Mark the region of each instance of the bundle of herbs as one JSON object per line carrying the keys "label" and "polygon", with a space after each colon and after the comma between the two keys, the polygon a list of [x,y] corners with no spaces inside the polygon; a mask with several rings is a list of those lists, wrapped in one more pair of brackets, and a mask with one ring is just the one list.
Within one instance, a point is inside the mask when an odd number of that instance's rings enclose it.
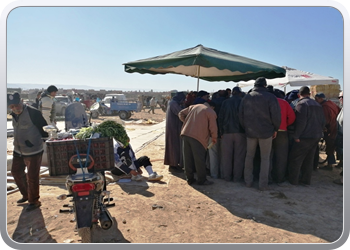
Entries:
{"label": "bundle of herbs", "polygon": [[99,133],[101,138],[102,137],[112,137],[116,140],[120,142],[124,145],[127,146],[129,142],[129,138],[124,127],[120,124],[114,121],[108,120],[94,127],[91,127],[83,128],[77,133],[75,137],[78,139],[80,139],[84,140],[89,138],[95,133]]}

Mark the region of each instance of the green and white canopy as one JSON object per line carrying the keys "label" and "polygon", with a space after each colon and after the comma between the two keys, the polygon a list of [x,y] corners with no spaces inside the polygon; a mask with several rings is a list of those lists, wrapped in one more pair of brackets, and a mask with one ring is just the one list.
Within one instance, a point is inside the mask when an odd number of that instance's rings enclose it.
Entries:
{"label": "green and white canopy", "polygon": [[179,74],[209,81],[235,81],[233,82],[253,80],[261,76],[270,79],[285,76],[285,69],[274,65],[248,58],[233,54],[228,53],[205,47],[202,45],[198,45],[195,47],[163,55],[126,63],[123,64],[127,73],[156,74]]}

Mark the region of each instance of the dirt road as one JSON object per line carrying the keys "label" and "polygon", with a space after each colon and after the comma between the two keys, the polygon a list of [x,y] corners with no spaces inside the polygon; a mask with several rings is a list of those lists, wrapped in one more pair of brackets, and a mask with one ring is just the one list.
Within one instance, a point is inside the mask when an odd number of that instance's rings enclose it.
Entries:
{"label": "dirt road", "polygon": [[[289,185],[288,181],[280,185],[272,184],[271,190],[262,192],[258,190],[256,182],[252,188],[246,188],[243,182],[239,183],[227,182],[220,179],[213,179],[214,185],[208,186],[188,185],[184,178],[184,173],[173,174],[167,171],[167,166],[163,166],[164,146],[164,135],[136,153],[138,157],[145,155],[150,156],[155,170],[165,178],[159,183],[150,183],[145,180],[141,182],[121,183],[116,182],[109,184],[108,188],[115,200],[116,206],[108,209],[116,222],[111,229],[104,231],[98,228],[93,238],[94,242],[105,243],[328,243],[336,241],[342,235],[343,225],[343,187],[332,183],[334,179],[338,178],[340,170],[326,171],[319,170],[313,172],[312,183],[310,187]],[[40,185],[42,207],[31,212],[25,212],[25,205],[17,205],[16,201],[21,197],[19,191],[7,196],[7,227],[9,237],[19,243],[80,243],[80,238],[74,230],[73,214],[59,214],[59,208],[68,201],[57,201],[56,196],[66,192],[64,185]],[[153,120],[161,121],[165,116],[157,109],[159,117],[152,117]]]}

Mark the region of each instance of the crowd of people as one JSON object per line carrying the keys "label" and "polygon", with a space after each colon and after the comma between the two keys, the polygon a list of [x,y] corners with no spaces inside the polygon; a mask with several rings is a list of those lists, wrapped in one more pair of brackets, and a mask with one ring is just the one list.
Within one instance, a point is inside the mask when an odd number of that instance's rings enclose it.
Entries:
{"label": "crowd of people", "polygon": [[[211,95],[206,91],[177,92],[168,103],[166,113],[165,146],[164,164],[169,166],[169,172],[184,172],[188,184],[210,185],[214,182],[207,179],[208,174],[214,179],[220,178],[229,181],[239,182],[244,181],[247,187],[252,187],[254,179],[258,180],[260,190],[267,190],[272,182],[281,183],[288,180],[291,184],[311,185],[312,170],[322,169],[330,171],[335,167],[343,168],[343,92],[339,93],[340,107],[326,97],[324,93],[317,93],[314,99],[310,98],[310,89],[305,86],[287,93],[267,85],[266,79],[262,77],[256,79],[254,87],[245,94],[239,87],[217,91]],[[58,90],[55,86],[51,85],[43,93],[39,93],[34,106],[25,105],[18,93],[7,95],[7,104],[11,111],[14,134],[14,152],[11,172],[22,195],[17,203],[29,202],[26,210],[30,211],[41,206],[39,191],[39,173],[43,152],[43,141],[48,135],[42,128],[47,125],[56,126],[54,98]],[[148,181],[159,181],[164,177],[153,171],[151,161],[146,155],[137,159],[130,145],[122,145],[114,140],[115,169],[111,172],[116,175],[129,174],[134,181],[142,181],[142,167],[149,173]],[[327,165],[318,168],[319,151],[318,147],[321,137],[326,141]],[[343,171],[334,183],[343,185]]]}
{"label": "crowd of people", "polygon": [[[244,181],[247,187],[252,187],[254,180],[258,180],[260,191],[268,190],[271,183],[281,183],[287,181],[294,185],[310,185],[312,172],[319,169],[331,171],[334,167],[343,168],[342,158],[343,100],[343,91],[339,95],[340,107],[332,101],[326,98],[325,93],[318,93],[312,99],[309,87],[304,86],[299,89],[286,93],[269,85],[263,76],[255,80],[254,87],[246,93],[239,87],[217,91],[211,95],[206,91],[178,92],[169,102],[166,114],[165,151],[164,164],[169,166],[169,172],[184,172],[188,184],[209,185],[215,183],[207,179],[208,174],[214,179],[219,178],[229,181],[238,182]],[[319,166],[319,150],[318,146],[321,139],[325,140],[326,145],[327,165]],[[340,179],[333,182],[342,185],[342,172]],[[196,180],[194,173],[198,176]]]}

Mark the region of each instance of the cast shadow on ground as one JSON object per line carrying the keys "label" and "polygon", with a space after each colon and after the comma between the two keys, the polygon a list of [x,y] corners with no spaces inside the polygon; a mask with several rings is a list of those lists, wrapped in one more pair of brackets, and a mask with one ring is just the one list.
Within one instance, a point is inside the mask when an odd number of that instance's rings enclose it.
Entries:
{"label": "cast shadow on ground", "polygon": [[[273,227],[300,234],[310,234],[330,242],[334,242],[341,237],[343,228],[343,196],[342,187],[332,183],[332,179],[338,178],[340,170],[335,170],[331,173],[327,173],[321,170],[313,173],[313,178],[311,186],[291,185],[288,181],[281,184],[273,184],[269,185],[272,190],[264,191],[259,191],[258,186],[258,181],[254,181],[253,187],[247,188],[243,180],[237,183],[226,181],[222,179],[207,178],[215,184],[204,186],[193,184],[191,187],[200,192],[227,209],[230,213],[243,219],[248,219]],[[179,177],[185,179],[184,175],[175,174]]]}
{"label": "cast shadow on ground", "polygon": [[[46,228],[45,222],[40,207],[32,211],[28,212],[25,209],[27,205],[20,205],[24,207],[23,208],[18,220],[17,226],[11,238],[18,243],[36,243],[40,242],[51,243],[58,243],[52,237],[49,233]],[[27,213],[31,213],[31,216],[28,216]],[[26,216],[23,215],[26,214]]]}
{"label": "cast shadow on ground", "polygon": [[138,194],[142,195],[146,197],[153,197],[154,195],[154,193],[150,192],[146,189],[150,188],[147,186],[134,186],[130,185],[120,184],[120,188],[126,193],[130,195]]}
{"label": "cast shadow on ground", "polygon": [[[252,188],[246,188],[244,182],[238,183],[228,183],[222,179],[216,180],[214,185],[223,186],[215,190],[222,189],[213,193],[202,192],[211,188],[199,186],[194,187],[199,191],[205,194],[236,216],[246,219],[251,219],[258,223],[262,223],[269,226],[274,227],[301,234],[311,234],[315,236],[331,242],[338,240],[342,233],[343,224],[342,223],[342,204],[333,204],[333,206],[320,206],[326,199],[325,193],[321,193],[315,189],[314,196],[306,195],[303,190],[312,188],[313,187],[293,186],[289,183],[285,183],[280,186],[276,184],[270,185],[272,190],[266,191],[259,191],[257,181],[255,181]],[[299,194],[299,198],[291,197],[293,190]],[[243,204],[244,209],[240,206],[237,204]],[[220,192],[225,195],[216,195]],[[341,187],[335,187],[337,190]],[[329,205],[334,202],[330,201]],[[335,213],[338,209],[339,213]],[[319,199],[314,197],[319,196]]]}
{"label": "cast shadow on ground", "polygon": [[110,229],[105,230],[103,229],[99,226],[95,227],[95,229],[92,236],[92,242],[95,243],[130,243],[130,241],[126,240],[122,233],[118,228],[118,223],[114,216],[112,219],[113,220],[113,224]]}

